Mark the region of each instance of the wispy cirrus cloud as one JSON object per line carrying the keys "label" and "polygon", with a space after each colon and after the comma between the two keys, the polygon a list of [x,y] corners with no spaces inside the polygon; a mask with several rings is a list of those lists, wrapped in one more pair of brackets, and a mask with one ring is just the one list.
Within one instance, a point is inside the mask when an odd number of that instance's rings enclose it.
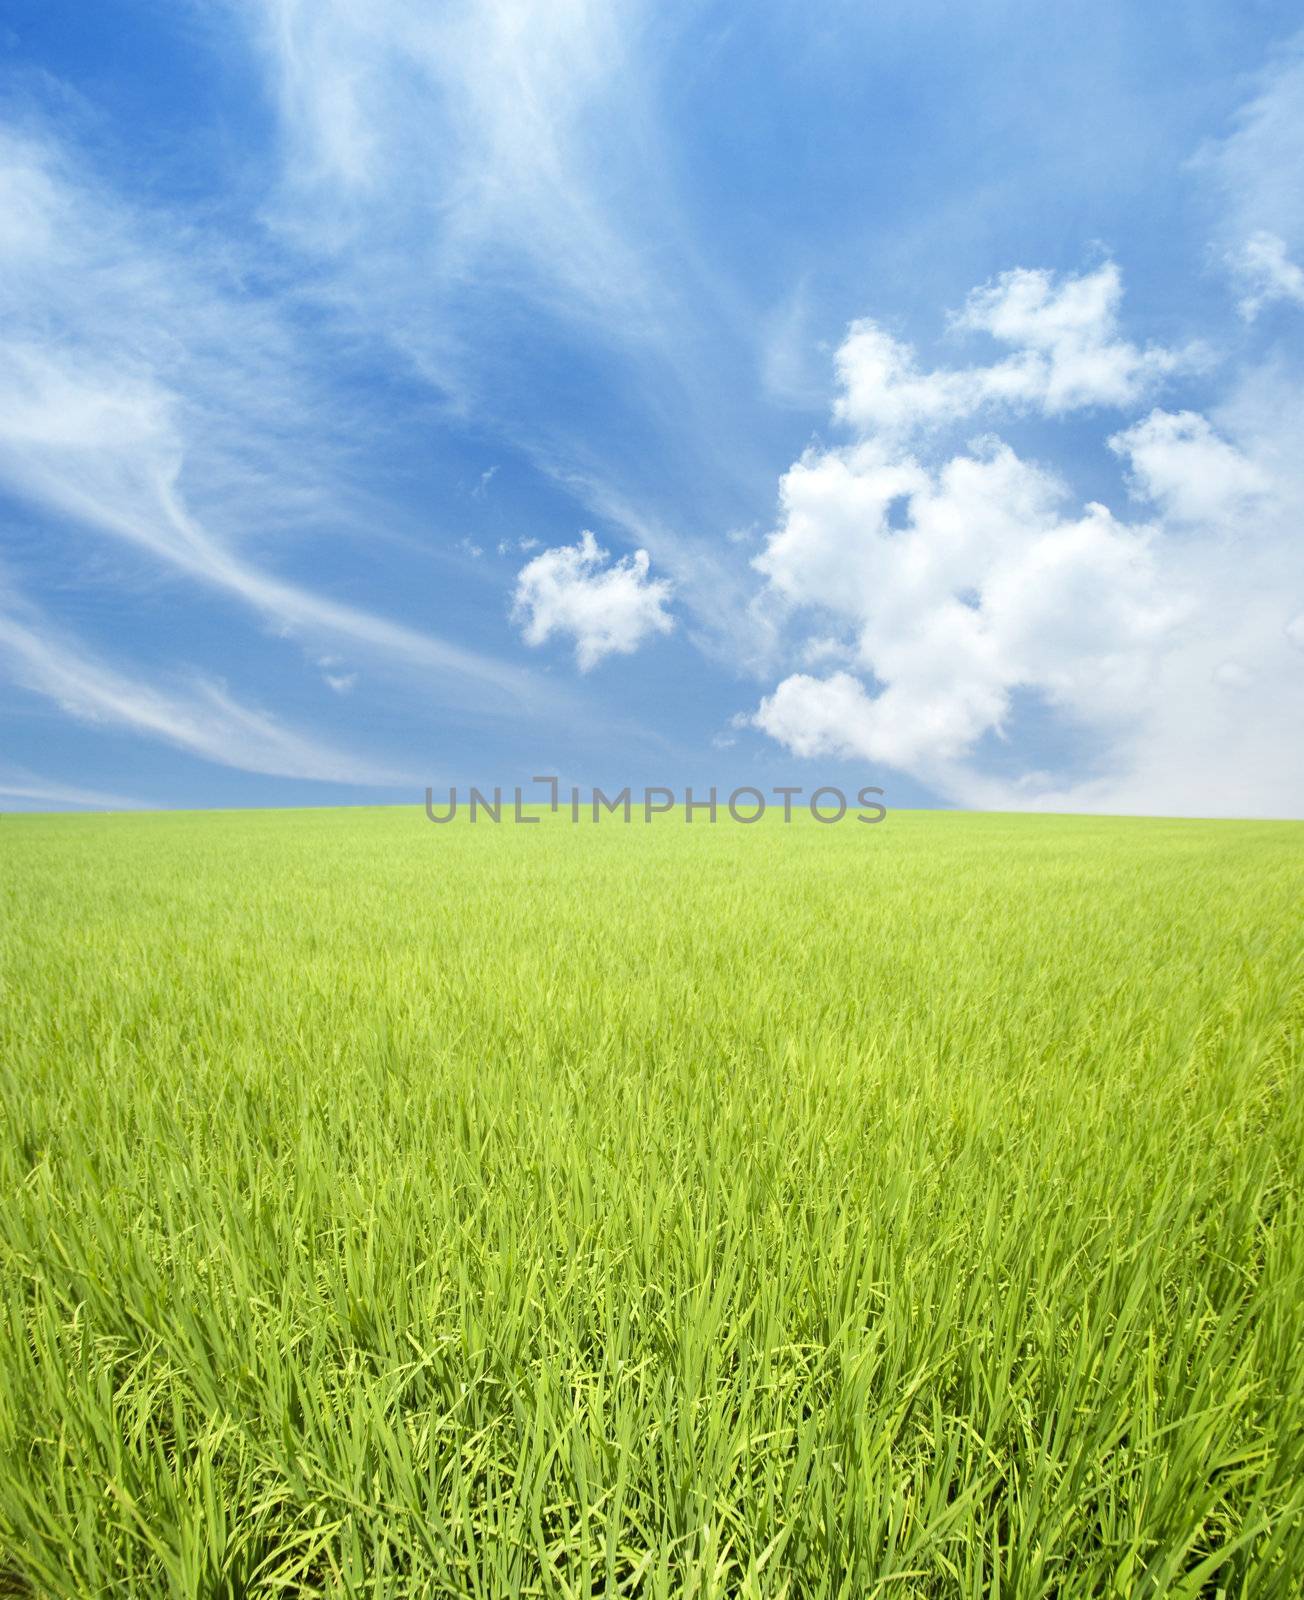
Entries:
{"label": "wispy cirrus cloud", "polygon": [[643,7],[635,0],[530,0],[417,8],[389,0],[361,9],[345,0],[232,0],[260,48],[281,131],[282,180],[273,216],[278,229],[304,249],[332,262],[336,273],[323,292],[373,326],[379,323],[427,375],[461,400],[478,388],[474,354],[461,343],[476,301],[492,300],[503,290],[559,317],[582,320],[623,341],[665,338],[665,290],[642,245],[655,186],[654,134],[644,92]]}
{"label": "wispy cirrus cloud", "polygon": [[[405,667],[428,670],[428,692],[510,715],[558,706],[559,694],[508,663],[315,591],[278,573],[269,556],[282,541],[320,520],[330,526],[358,507],[358,493],[336,463],[349,461],[368,422],[315,376],[305,355],[304,332],[288,317],[283,296],[252,296],[241,285],[242,262],[201,234],[116,200],[45,129],[0,130],[0,311],[0,482],[30,503],[78,526],[126,541],[188,578],[239,599],[277,628],[310,642],[339,641]],[[363,537],[366,519],[357,514],[352,531]]]}
{"label": "wispy cirrus cloud", "polygon": [[[1148,749],[1180,775],[1206,740],[1196,712],[1251,749],[1267,725],[1252,696],[1298,653],[1288,531],[1298,445],[1283,426],[1300,388],[1286,348],[1263,354],[1291,314],[1304,238],[1285,152],[1299,131],[1299,47],[1282,50],[1202,166],[1222,202],[1211,238],[1184,238],[1175,200],[1143,250],[1126,246],[1141,191],[1174,168],[1166,131],[1227,97],[1253,46],[1186,95],[1138,95],[1103,55],[1055,82],[1102,80],[1090,155],[1044,85],[1038,117],[1061,142],[1053,176],[1035,184],[987,99],[1034,71],[999,72],[956,97],[950,134],[930,112],[940,59],[964,67],[974,37],[944,49],[936,19],[887,16],[833,32],[811,55],[805,14],[721,27],[688,0],[456,0],[424,11],[401,0],[222,0],[205,62],[177,29],[160,54],[206,77],[240,163],[237,180],[214,142],[180,183],[141,129],[114,129],[97,153],[86,136],[109,102],[73,116],[56,85],[0,136],[0,492],[22,502],[13,533],[17,565],[61,617],[106,578],[144,623],[214,659],[252,623],[260,636],[230,669],[242,702],[277,705],[278,636],[313,667],[316,715],[418,719],[441,747],[493,716],[486,742],[584,726],[602,679],[564,687],[505,633],[521,532],[542,537],[516,618],[529,634],[573,640],[580,666],[660,638],[673,583],[677,636],[656,654],[690,719],[699,672],[765,682],[763,715],[786,747],[871,751],[952,796],[1169,793]],[[1065,274],[1086,217],[1119,247],[1133,299],[1112,262]],[[1170,281],[1200,255],[1233,267],[1245,325],[1221,283],[1187,296]],[[837,442],[804,445],[835,345]],[[922,354],[931,302],[955,305],[949,357]],[[1029,717],[1052,732],[1048,775],[1019,769]],[[785,462],[779,524],[749,544],[724,531],[758,527]],[[164,698],[198,705],[211,677],[167,676]],[[1200,330],[1225,362],[1260,361],[1226,381],[1190,340]],[[1009,170],[997,184],[969,165],[979,145]],[[126,637],[110,668],[144,688]],[[1266,753],[1267,791],[1281,793],[1290,761]],[[1144,133],[1131,201],[1116,188]],[[921,93],[893,95],[907,53]]]}
{"label": "wispy cirrus cloud", "polygon": [[1218,201],[1216,228],[1224,263],[1241,290],[1240,309],[1245,320],[1253,320],[1266,305],[1278,300],[1304,304],[1304,284],[1299,263],[1304,256],[1304,196],[1297,175],[1304,163],[1304,31],[1286,43],[1258,76],[1254,91],[1239,108],[1225,137],[1207,141],[1192,163]]}
{"label": "wispy cirrus cloud", "polygon": [[[752,369],[763,333],[738,286],[716,270],[674,187],[660,76],[691,6],[649,7],[644,0],[496,0],[488,6],[465,0],[421,12],[393,0],[360,10],[345,0],[231,0],[254,38],[278,121],[281,180],[267,213],[277,234],[314,263],[314,293],[336,316],[389,342],[458,411],[495,431],[597,519],[623,503],[645,531],[630,533],[630,517],[610,516],[611,532],[647,549],[672,576],[700,635],[730,640],[719,653],[734,655],[745,628],[745,566],[684,522],[670,484],[695,479],[750,493],[760,462],[751,432],[738,424],[724,374]],[[650,448],[633,453],[600,436],[612,415]],[[642,470],[651,456],[679,463],[648,478]],[[585,380],[569,371],[577,353]]]}
{"label": "wispy cirrus cloud", "polygon": [[386,767],[348,754],[289,729],[272,715],[237,702],[222,683],[195,677],[185,686],[166,689],[123,671],[51,628],[44,618],[30,608],[11,603],[0,614],[0,656],[14,682],[56,704],[65,714],[87,723],[136,733],[222,765],[254,773],[366,786],[399,787],[417,780]]}
{"label": "wispy cirrus cloud", "polygon": [[50,807],[113,811],[146,809],[149,803],[139,799],[97,789],[63,783],[6,763],[0,763],[0,810],[38,810]]}

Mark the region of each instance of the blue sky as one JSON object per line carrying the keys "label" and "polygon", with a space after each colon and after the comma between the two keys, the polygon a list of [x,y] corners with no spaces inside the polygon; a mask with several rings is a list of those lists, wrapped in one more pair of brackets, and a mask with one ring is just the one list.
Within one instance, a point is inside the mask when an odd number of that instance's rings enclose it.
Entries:
{"label": "blue sky", "polygon": [[1273,816],[1304,814],[1304,194],[1304,34],[1285,3],[765,5],[258,0],[63,6],[12,0],[0,25],[0,807],[222,806],[411,801],[428,784],[511,784],[545,771],[577,784],[881,784],[891,804]]}

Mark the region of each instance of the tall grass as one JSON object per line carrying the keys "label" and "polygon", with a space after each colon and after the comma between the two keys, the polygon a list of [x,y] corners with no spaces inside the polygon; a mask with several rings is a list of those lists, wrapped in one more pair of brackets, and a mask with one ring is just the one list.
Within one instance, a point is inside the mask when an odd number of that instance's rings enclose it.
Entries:
{"label": "tall grass", "polygon": [[1300,1090],[1302,827],[894,814],[883,826],[641,824],[431,827],[418,810],[0,821],[0,1591],[34,1595],[664,1596],[1271,1597],[1299,1594],[1304,1562],[1304,1103]]}

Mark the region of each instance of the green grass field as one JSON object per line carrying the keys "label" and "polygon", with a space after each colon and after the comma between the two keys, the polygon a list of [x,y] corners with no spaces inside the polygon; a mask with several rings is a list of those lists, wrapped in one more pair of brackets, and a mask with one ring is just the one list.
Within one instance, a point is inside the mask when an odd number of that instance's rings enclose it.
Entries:
{"label": "green grass field", "polygon": [[1304,983],[1304,826],[893,813],[884,825],[566,824],[432,827],[413,810],[0,818],[0,1387],[0,1592],[19,1595],[724,1596],[1278,1597],[1300,1593],[1304,1561],[1304,1106],[1300,1078]]}

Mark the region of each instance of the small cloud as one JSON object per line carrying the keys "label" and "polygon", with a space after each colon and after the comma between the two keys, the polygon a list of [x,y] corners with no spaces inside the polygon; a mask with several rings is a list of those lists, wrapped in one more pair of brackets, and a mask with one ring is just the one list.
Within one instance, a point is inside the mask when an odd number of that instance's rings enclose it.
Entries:
{"label": "small cloud", "polygon": [[1238,303],[1239,314],[1247,321],[1253,321],[1266,305],[1282,300],[1304,306],[1304,270],[1288,256],[1285,242],[1275,234],[1261,230],[1251,235],[1236,252],[1231,253],[1229,264],[1246,291]]}
{"label": "small cloud", "polygon": [[1129,489],[1134,496],[1159,506],[1175,520],[1187,523],[1209,522],[1246,513],[1270,487],[1263,471],[1232,444],[1218,435],[1205,418],[1194,412],[1170,413],[1157,408],[1145,419],[1107,440],[1110,449],[1130,464]]}
{"label": "small cloud", "polygon": [[358,680],[358,673],[338,674],[326,673],[323,678],[326,683],[334,692],[342,695],[351,691],[355,686]]}
{"label": "small cloud", "polygon": [[473,499],[484,500],[487,496],[489,486],[499,470],[499,466],[495,463],[480,475],[476,485],[471,491]]}
{"label": "small cloud", "polygon": [[811,312],[807,283],[804,278],[788,296],[763,319],[761,327],[760,375],[765,393],[776,402],[799,409],[822,409],[824,402],[824,372],[827,361],[817,358],[828,353],[811,332]]}
{"label": "small cloud", "polygon": [[832,661],[846,663],[854,660],[855,650],[834,637],[818,637],[808,641],[802,651],[803,665],[816,666]]}
{"label": "small cloud", "polygon": [[853,322],[835,358],[841,391],[834,408],[835,417],[865,434],[901,439],[992,410],[1037,411],[1052,417],[1083,408],[1130,405],[1170,371],[1195,363],[1202,353],[1194,349],[1178,353],[1155,347],[1140,348],[1120,336],[1118,320],[1123,287],[1117,266],[1108,262],[1092,273],[1061,278],[1042,270],[1015,269],[971,293],[963,310],[951,320],[956,331],[984,333],[1013,352],[990,365],[924,371],[917,364],[914,350],[868,318]]}
{"label": "small cloud", "polygon": [[526,553],[538,547],[540,542],[537,538],[525,538],[517,541],[517,547],[521,552]]}
{"label": "small cloud", "polygon": [[1223,687],[1233,689],[1243,689],[1248,687],[1254,682],[1254,674],[1238,661],[1230,660],[1222,663],[1216,668],[1213,676],[1216,683]]}
{"label": "small cloud", "polygon": [[669,633],[675,624],[665,608],[671,593],[669,581],[649,577],[649,556],[643,549],[608,566],[609,554],[598,546],[592,532],[584,531],[578,544],[547,549],[519,572],[512,611],[527,644],[539,646],[555,633],[569,634],[576,640],[576,658],[581,671],[588,671],[608,654],[631,654],[651,633]]}
{"label": "small cloud", "polygon": [[479,559],[483,554],[483,548],[475,543],[469,538],[464,538],[459,541],[458,548],[465,552],[471,559]]}

